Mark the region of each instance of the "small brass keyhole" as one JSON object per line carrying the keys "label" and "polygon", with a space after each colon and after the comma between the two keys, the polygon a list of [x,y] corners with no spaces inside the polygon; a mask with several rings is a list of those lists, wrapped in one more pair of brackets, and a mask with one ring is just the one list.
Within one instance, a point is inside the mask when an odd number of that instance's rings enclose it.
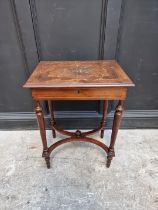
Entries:
{"label": "small brass keyhole", "polygon": [[77,90],[78,95],[80,92],[80,90]]}

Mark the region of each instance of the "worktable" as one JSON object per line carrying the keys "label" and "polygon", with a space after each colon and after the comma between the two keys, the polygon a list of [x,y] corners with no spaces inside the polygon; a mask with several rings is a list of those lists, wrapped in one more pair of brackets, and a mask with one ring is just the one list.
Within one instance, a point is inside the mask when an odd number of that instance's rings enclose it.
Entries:
{"label": "worktable", "polygon": [[[115,154],[114,148],[117,135],[121,120],[123,109],[123,103],[126,98],[128,86],[129,87],[135,86],[120,66],[115,60],[97,60],[95,61],[41,61],[37,66],[23,87],[31,89],[32,98],[35,102],[35,110],[40,131],[43,147],[43,151],[42,155],[45,159],[48,168],[50,168],[50,154],[55,148],[62,144],[74,141],[90,142],[99,146],[107,153],[107,159],[106,166],[110,168],[111,161]],[[95,129],[90,131],[84,132],[77,130],[74,132],[67,131],[57,127],[54,115],[53,101],[57,100],[103,100],[104,103],[102,119],[100,125]],[[101,142],[89,136],[95,133],[101,131],[100,135],[103,139],[108,106],[108,100],[117,100],[118,103],[115,109],[110,145],[108,146]],[[68,137],[54,143],[48,147],[46,135],[44,115],[42,108],[41,101],[48,101],[49,109],[51,120],[51,126],[54,139],[56,136],[56,131],[67,136]]]}

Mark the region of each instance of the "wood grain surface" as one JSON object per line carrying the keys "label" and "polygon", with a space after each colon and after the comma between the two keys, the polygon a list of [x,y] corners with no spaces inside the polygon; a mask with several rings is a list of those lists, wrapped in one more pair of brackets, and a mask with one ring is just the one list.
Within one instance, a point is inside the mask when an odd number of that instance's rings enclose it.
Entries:
{"label": "wood grain surface", "polygon": [[134,86],[133,82],[129,78],[119,65],[115,60],[106,60],[102,61],[100,60],[98,61],[41,61],[37,66],[28,80],[24,86],[26,88],[58,88],[67,87],[65,88],[72,87],[83,87],[81,88],[88,87],[127,87]]}

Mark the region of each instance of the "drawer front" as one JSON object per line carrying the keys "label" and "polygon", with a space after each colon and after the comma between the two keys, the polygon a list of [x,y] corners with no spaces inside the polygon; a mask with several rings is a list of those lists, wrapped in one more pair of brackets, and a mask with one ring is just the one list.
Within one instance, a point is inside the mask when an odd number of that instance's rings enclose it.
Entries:
{"label": "drawer front", "polygon": [[127,88],[125,87],[108,87],[104,88],[40,88],[32,89],[32,95],[33,99],[38,100],[47,100],[51,99],[56,100],[102,100],[106,99],[111,100],[124,100],[126,97]]}

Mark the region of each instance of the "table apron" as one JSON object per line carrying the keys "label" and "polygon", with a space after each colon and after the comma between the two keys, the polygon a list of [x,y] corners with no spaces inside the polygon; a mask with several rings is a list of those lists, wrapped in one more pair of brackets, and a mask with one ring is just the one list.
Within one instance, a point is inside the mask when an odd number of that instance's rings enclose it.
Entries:
{"label": "table apron", "polygon": [[127,87],[108,87],[104,88],[100,87],[98,88],[33,88],[32,91],[32,98],[35,100],[51,100],[49,99],[58,100],[106,100],[124,100],[126,97],[127,91]]}

